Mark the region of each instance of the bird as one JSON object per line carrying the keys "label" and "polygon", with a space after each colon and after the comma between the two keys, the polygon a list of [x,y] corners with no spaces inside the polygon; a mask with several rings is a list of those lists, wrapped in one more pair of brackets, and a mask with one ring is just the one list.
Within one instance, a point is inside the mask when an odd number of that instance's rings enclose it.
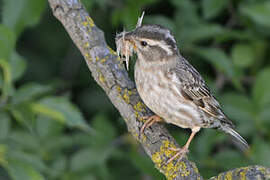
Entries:
{"label": "bird", "polygon": [[191,133],[185,145],[181,148],[175,148],[176,154],[168,160],[168,164],[177,157],[181,158],[188,153],[190,144],[195,135],[202,128],[211,128],[220,130],[230,135],[245,149],[249,148],[247,141],[234,130],[235,127],[231,120],[226,116],[217,100],[211,92],[206,83],[198,71],[181,55],[174,37],[171,31],[163,26],[154,24],[149,24],[141,25],[143,15],[139,19],[136,27],[134,30],[118,34],[115,39],[117,48],[117,53],[125,57],[128,70],[128,60],[131,55],[137,53],[137,58],[134,70],[134,77],[137,90],[142,100],[146,105],[156,115],[148,117],[146,121],[141,128],[141,133],[153,124],[157,122],[164,122],[183,128],[187,128],[191,129]]}

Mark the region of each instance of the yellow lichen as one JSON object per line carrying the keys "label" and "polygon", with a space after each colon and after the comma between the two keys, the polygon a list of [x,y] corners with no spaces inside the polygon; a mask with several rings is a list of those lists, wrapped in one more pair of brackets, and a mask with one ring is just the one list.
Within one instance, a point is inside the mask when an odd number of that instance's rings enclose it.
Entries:
{"label": "yellow lichen", "polygon": [[223,179],[223,174],[219,174],[217,178],[217,180],[219,180]]}
{"label": "yellow lichen", "polygon": [[133,112],[135,113],[135,117],[138,118],[139,117],[139,113],[137,111]]}
{"label": "yellow lichen", "polygon": [[[133,106],[133,107],[135,111],[134,111],[136,118],[140,120],[140,121],[144,121],[144,118],[140,117],[142,118],[139,118],[139,112],[141,112],[145,111],[146,107],[145,104],[141,103],[143,102],[138,102],[138,103]],[[131,92],[130,91],[131,94],[130,95],[133,93]]]}
{"label": "yellow lichen", "polygon": [[106,61],[106,60],[110,57],[106,56],[100,60],[101,63],[105,63]]}
{"label": "yellow lichen", "polygon": [[176,152],[172,150],[172,149],[176,148],[174,144],[168,140],[165,140],[161,146],[160,149],[161,150],[157,152],[152,155],[152,160],[158,168],[161,168],[165,175],[168,180],[174,179],[177,175],[175,172],[181,172],[181,176],[185,177],[189,175],[190,175],[190,171],[188,171],[186,164],[182,161],[178,161],[177,163],[173,162],[173,161],[167,164],[164,163],[170,158],[175,155]]}
{"label": "yellow lichen", "polygon": [[121,92],[121,87],[120,86],[116,86],[117,91],[120,92]]}
{"label": "yellow lichen", "polygon": [[97,55],[95,58],[96,62],[99,61],[99,57]]}
{"label": "yellow lichen", "polygon": [[134,106],[133,108],[136,110],[141,112],[143,110],[144,106],[145,105],[141,102],[139,102],[135,105]]}
{"label": "yellow lichen", "polygon": [[86,59],[90,61],[91,63],[92,59],[89,53],[85,53],[85,55],[84,55]]}
{"label": "yellow lichen", "polygon": [[[108,46],[107,47],[109,50],[111,54],[116,55],[118,54],[112,49]],[[120,58],[119,57],[119,59],[120,59]]]}
{"label": "yellow lichen", "polygon": [[157,152],[153,154],[152,156],[152,160],[159,168],[161,166],[162,160],[159,152]]}
{"label": "yellow lichen", "polygon": [[106,61],[106,59],[104,58],[100,60],[101,63],[105,63]]}
{"label": "yellow lichen", "polygon": [[91,17],[88,16],[87,19],[88,23],[90,26],[91,27],[95,26],[94,22]]}
{"label": "yellow lichen", "polygon": [[[190,162],[192,166],[192,168],[193,168],[195,172],[199,174],[199,171],[195,163],[194,162]],[[200,179],[200,178],[199,177],[199,179]]]}
{"label": "yellow lichen", "polygon": [[128,95],[128,91],[129,90],[125,89],[123,94],[123,98],[125,101],[125,102],[129,104],[130,102],[129,93]]}
{"label": "yellow lichen", "polygon": [[87,17],[85,21],[82,22],[82,25],[86,27],[90,28],[94,26],[95,26],[94,21],[91,19],[93,18]]}
{"label": "yellow lichen", "polygon": [[83,21],[85,22],[82,22],[83,27],[84,26],[88,26],[88,22],[87,21]]}
{"label": "yellow lichen", "polygon": [[256,168],[263,173],[266,177],[266,179],[270,179],[270,175],[267,171],[265,167],[263,167],[260,166]]}
{"label": "yellow lichen", "polygon": [[87,41],[84,45],[84,48],[88,48],[90,45]]}
{"label": "yellow lichen", "polygon": [[246,178],[246,173],[248,169],[246,168],[240,168],[239,171],[240,171],[239,176],[240,174],[240,180],[245,180]]}
{"label": "yellow lichen", "polygon": [[99,76],[99,81],[104,84],[105,83],[105,79],[103,75],[103,74],[100,73]]}
{"label": "yellow lichen", "polygon": [[231,171],[227,171],[229,172],[226,172],[224,179],[227,180],[232,180],[232,177],[233,175]]}

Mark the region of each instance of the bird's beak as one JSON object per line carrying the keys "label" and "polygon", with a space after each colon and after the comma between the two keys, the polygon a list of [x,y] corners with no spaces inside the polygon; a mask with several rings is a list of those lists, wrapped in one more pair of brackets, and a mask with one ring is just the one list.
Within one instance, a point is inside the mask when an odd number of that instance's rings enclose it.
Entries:
{"label": "bird's beak", "polygon": [[133,53],[134,50],[136,50],[136,46],[132,36],[132,32],[125,32],[125,31],[117,35],[116,39],[117,53],[118,55],[125,56],[125,61],[127,70],[129,70],[129,58]]}

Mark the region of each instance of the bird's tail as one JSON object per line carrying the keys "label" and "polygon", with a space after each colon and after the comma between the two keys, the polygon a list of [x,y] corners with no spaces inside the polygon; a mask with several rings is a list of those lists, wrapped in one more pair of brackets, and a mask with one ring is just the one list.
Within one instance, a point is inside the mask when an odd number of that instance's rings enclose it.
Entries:
{"label": "bird's tail", "polygon": [[249,146],[246,140],[238,134],[235,130],[230,127],[226,126],[221,126],[219,129],[230,135],[233,139],[233,140],[238,146],[241,150],[245,151],[250,148],[249,147]]}

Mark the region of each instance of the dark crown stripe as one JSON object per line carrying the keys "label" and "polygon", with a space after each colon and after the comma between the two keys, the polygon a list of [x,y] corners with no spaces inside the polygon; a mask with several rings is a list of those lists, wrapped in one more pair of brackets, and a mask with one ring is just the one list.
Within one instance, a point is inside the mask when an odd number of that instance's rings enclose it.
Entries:
{"label": "dark crown stripe", "polygon": [[176,42],[174,38],[169,30],[159,25],[144,25],[140,27],[136,29],[135,28],[134,35],[138,37],[143,38],[151,39],[160,41],[164,40],[163,41],[172,47],[172,49],[176,49]]}

